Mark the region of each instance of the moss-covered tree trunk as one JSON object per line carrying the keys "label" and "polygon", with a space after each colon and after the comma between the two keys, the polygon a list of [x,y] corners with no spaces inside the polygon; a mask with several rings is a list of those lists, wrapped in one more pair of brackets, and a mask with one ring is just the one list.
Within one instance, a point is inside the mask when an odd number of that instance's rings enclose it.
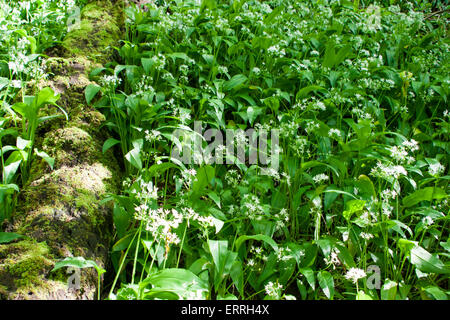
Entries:
{"label": "moss-covered tree trunk", "polygon": [[69,121],[50,122],[39,128],[37,147],[56,159],[52,171],[44,161],[37,160],[33,162],[30,181],[20,193],[16,213],[8,229],[26,236],[25,240],[0,246],[0,299],[94,299],[97,291],[97,281],[95,269],[81,269],[80,290],[71,285],[77,282],[63,269],[52,273],[55,262],[65,257],[78,256],[93,260],[104,267],[108,256],[108,248],[112,233],[112,211],[109,205],[100,203],[102,195],[108,192],[117,192],[120,171],[112,153],[102,153],[102,145],[106,137],[100,127],[104,119],[102,114],[85,104],[84,89],[90,82],[88,76],[89,71],[111,59],[112,49],[121,37],[123,0],[97,0],[89,2],[81,12],[81,24],[67,35],[64,41],[62,57],[52,57],[46,62],[49,74],[53,74],[51,79],[39,83],[40,87],[49,86],[62,95],[59,104],[69,113]]}

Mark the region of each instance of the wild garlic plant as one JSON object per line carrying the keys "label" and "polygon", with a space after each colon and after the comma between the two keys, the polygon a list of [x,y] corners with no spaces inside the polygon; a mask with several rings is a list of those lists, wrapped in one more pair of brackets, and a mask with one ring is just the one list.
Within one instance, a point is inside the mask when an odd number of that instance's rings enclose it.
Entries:
{"label": "wild garlic plant", "polygon": [[[428,1],[399,3],[364,1],[205,1],[150,2],[145,12],[134,6],[127,8],[127,37],[118,51],[120,59],[91,75],[102,86],[90,88],[89,101],[105,113],[113,137],[105,143],[104,150],[120,144],[129,177],[120,195],[113,195],[117,236],[111,255],[117,277],[109,297],[117,299],[141,299],[198,297],[214,299],[440,299],[447,296],[448,258],[448,217],[449,115],[447,105],[449,81],[445,18],[431,14],[432,7],[442,5]],[[267,154],[279,154],[277,170],[260,162],[243,162],[224,145],[219,145],[210,154],[210,137],[202,136],[197,130],[237,131],[233,138],[245,156],[250,156],[253,148]],[[271,146],[272,136],[263,144],[251,146],[252,137],[242,133],[251,128],[260,133],[276,129],[279,134],[278,144]],[[173,151],[185,148],[193,151],[193,157],[185,162],[173,156]],[[139,178],[157,192],[150,202],[136,195],[147,190]],[[171,283],[159,281],[162,276],[174,276]]]}

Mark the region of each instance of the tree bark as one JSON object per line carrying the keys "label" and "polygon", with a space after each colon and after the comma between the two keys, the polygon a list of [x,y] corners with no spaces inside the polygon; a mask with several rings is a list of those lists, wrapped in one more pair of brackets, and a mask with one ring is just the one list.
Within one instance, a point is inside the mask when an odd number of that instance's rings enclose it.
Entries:
{"label": "tree bark", "polygon": [[103,115],[85,103],[84,89],[91,82],[87,76],[91,70],[112,59],[112,47],[117,45],[121,37],[123,22],[123,0],[96,0],[88,3],[81,12],[81,23],[68,33],[63,44],[61,57],[52,57],[46,61],[47,71],[53,74],[51,79],[37,83],[38,87],[51,86],[61,97],[58,103],[69,115],[69,121],[52,121],[40,127],[37,136],[36,146],[56,159],[52,171],[44,161],[37,159],[33,161],[29,183],[22,188],[13,220],[7,229],[26,236],[25,240],[0,246],[0,299],[94,299],[97,291],[97,276],[94,269],[81,269],[80,288],[73,287],[75,274],[67,274],[65,268],[51,273],[55,263],[64,257],[79,256],[96,261],[99,266],[105,267],[108,259],[108,252],[113,230],[111,205],[101,204],[103,194],[119,192],[120,170],[117,162],[111,152],[102,153],[102,145],[107,137],[99,127],[105,119]]}

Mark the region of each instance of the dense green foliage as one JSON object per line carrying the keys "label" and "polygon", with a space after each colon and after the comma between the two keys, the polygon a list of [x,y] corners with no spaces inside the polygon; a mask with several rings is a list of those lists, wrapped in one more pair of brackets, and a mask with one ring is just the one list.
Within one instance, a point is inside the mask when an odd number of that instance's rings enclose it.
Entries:
{"label": "dense green foliage", "polygon": [[35,133],[39,124],[62,115],[40,116],[39,110],[47,104],[55,105],[59,98],[51,89],[47,88],[40,93],[33,96],[40,81],[44,81],[48,76],[44,63],[46,50],[58,44],[67,32],[71,25],[68,21],[73,20],[75,4],[84,4],[85,0],[79,1],[72,0],[66,1],[5,1],[1,0],[0,5],[0,156],[2,172],[0,178],[0,223],[6,218],[10,217],[14,209],[19,186],[23,185],[27,180],[32,159],[36,155],[46,160],[51,167],[54,161],[44,152],[34,148]]}
{"label": "dense green foliage", "polygon": [[[126,37],[117,49],[120,58],[92,71],[91,77],[96,83],[85,88],[86,101],[103,112],[112,137],[105,142],[103,151],[113,148],[121,155],[126,176],[121,194],[110,194],[104,201],[113,201],[116,238],[111,250],[113,282],[106,285],[111,299],[447,299],[450,268],[448,231],[449,193],[449,48],[445,14],[441,1],[379,2],[334,0],[304,1],[224,1],[205,0],[199,1],[160,1],[144,10],[132,6],[126,9]],[[263,165],[212,163],[204,137],[192,163],[183,163],[170,156],[174,149],[198,138],[194,128],[194,121],[202,121],[202,132],[213,127],[222,131],[234,129],[278,130],[280,137],[279,156],[279,170],[265,170]],[[3,110],[20,112],[4,103]]]}
{"label": "dense green foliage", "polygon": [[[112,249],[112,259],[122,284],[113,299],[193,298],[348,299],[390,299],[445,298],[448,292],[448,193],[449,115],[447,109],[449,60],[445,24],[442,20],[429,20],[410,3],[386,7],[370,6],[355,11],[353,4],[345,1],[272,1],[196,2],[180,1],[169,6],[150,7],[147,13],[131,7],[127,11],[128,36],[120,50],[121,62],[92,72],[102,86],[91,86],[86,92],[89,102],[101,91],[103,97],[94,104],[103,110],[117,139],[108,140],[104,149],[120,144],[129,178],[125,181],[123,194],[114,196],[117,240]],[[255,127],[280,130],[280,170],[263,173],[259,166],[211,164],[205,153],[197,152],[194,164],[184,166],[169,157],[171,150],[181,142],[173,134],[174,128],[181,128],[192,135],[193,121],[202,121],[205,128],[230,129]],[[359,278],[368,278],[369,268],[380,268],[382,284],[378,291]]]}

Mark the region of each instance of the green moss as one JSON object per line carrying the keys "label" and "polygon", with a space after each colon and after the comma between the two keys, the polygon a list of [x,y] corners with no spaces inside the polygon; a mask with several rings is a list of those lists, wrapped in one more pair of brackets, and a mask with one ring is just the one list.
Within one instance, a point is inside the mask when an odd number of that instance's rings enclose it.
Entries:
{"label": "green moss", "polygon": [[63,45],[71,56],[84,56],[94,61],[105,62],[112,52],[111,46],[115,44],[120,39],[120,29],[114,15],[105,15],[105,11],[109,12],[113,12],[117,11],[109,1],[104,1],[101,6],[95,3],[91,3],[85,6],[81,13],[81,23],[79,27],[68,34],[63,43]]}
{"label": "green moss", "polygon": [[57,57],[51,57],[46,60],[44,64],[47,72],[54,75],[65,75],[69,73],[70,71],[70,60],[68,59]]}
{"label": "green moss", "polygon": [[[0,285],[1,285],[10,289],[13,285],[16,289],[26,287],[39,286],[43,285],[43,278],[47,272],[49,272],[54,263],[48,247],[44,242],[40,243],[29,240],[25,240],[17,243],[5,245],[0,245]],[[13,282],[10,281],[11,277]]]}

